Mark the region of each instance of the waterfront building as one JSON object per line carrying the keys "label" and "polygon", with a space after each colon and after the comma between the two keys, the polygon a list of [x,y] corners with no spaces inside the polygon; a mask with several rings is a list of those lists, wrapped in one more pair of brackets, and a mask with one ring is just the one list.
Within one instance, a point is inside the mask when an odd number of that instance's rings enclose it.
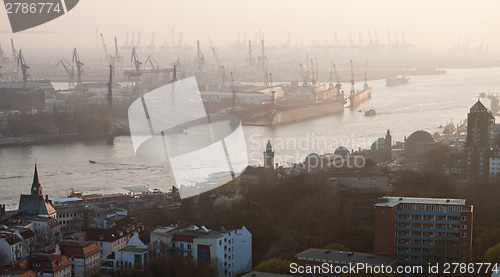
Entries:
{"label": "waterfront building", "polygon": [[465,171],[466,179],[473,181],[486,183],[489,181],[490,173],[490,158],[492,154],[491,146],[493,145],[494,137],[494,133],[495,119],[482,103],[478,100],[470,109],[467,120],[467,137],[465,147]]}
{"label": "waterfront building", "polygon": [[174,228],[167,232],[157,232],[158,230],[152,231],[150,243],[154,255],[173,255],[192,259],[197,262],[210,264],[220,269],[223,269],[223,276],[236,276],[243,273],[249,272],[252,268],[252,235],[244,226],[240,229],[226,230],[222,227],[221,230],[213,230],[209,229],[204,226],[199,227],[194,225],[190,225],[182,228]]}
{"label": "waterfront building", "polygon": [[430,262],[464,262],[471,259],[473,219],[473,206],[467,206],[464,199],[413,198],[405,197],[380,197],[378,203],[374,205],[374,254],[397,255],[400,264],[426,264]]}

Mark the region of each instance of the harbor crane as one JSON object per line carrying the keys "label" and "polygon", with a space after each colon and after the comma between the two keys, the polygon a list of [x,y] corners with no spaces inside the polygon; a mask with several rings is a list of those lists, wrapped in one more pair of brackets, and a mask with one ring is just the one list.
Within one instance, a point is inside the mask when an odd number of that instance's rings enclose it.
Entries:
{"label": "harbor crane", "polygon": [[115,63],[115,68],[118,63],[122,68],[123,58],[119,52],[117,40],[117,39],[116,35],[114,38],[115,48],[115,57],[114,55]]}
{"label": "harbor crane", "polygon": [[155,42],[155,32],[152,32],[152,39],[149,46],[148,45],[147,49],[153,51],[156,49]]}
{"label": "harbor crane", "polygon": [[135,85],[137,86],[139,82],[139,78],[142,74],[140,67],[142,63],[139,59],[135,47],[133,47],[131,57],[131,62],[133,62],[135,70],[135,74],[136,81]]}
{"label": "harbor crane", "polygon": [[16,48],[15,50],[13,38],[11,38],[11,46],[12,50],[13,62],[15,64],[17,63],[17,59],[18,57],[16,53]]}
{"label": "harbor crane", "polygon": [[176,69],[179,73],[179,75],[180,79],[184,79],[186,74],[186,72],[183,64],[180,58],[179,57],[176,61],[175,65]]}
{"label": "harbor crane", "polygon": [[258,58],[258,62],[261,67],[264,68],[268,64],[268,60],[266,56],[265,55],[265,47],[264,40],[262,40],[262,46],[261,44],[262,49],[261,50],[261,54]]}
{"label": "harbor crane", "polygon": [[121,49],[125,49],[128,48],[129,44],[129,32],[126,32],[126,37],[124,42],[122,46],[121,45]]}
{"label": "harbor crane", "polygon": [[214,56],[218,69],[219,76],[221,77],[222,81],[222,87],[224,88],[226,87],[225,82],[226,78],[227,78],[225,70],[225,67],[220,64],[218,56],[216,50],[213,45],[211,41],[211,40],[210,36],[209,39],[210,47]]}
{"label": "harbor crane", "polygon": [[252,44],[250,40],[249,41],[249,49],[248,56],[246,60],[246,66],[252,66],[255,62],[255,58],[253,57],[252,48]]}
{"label": "harbor crane", "polygon": [[17,57],[18,65],[21,69],[23,81],[23,87],[26,88],[26,83],[28,78],[30,77],[27,71],[30,67],[25,63],[25,60],[22,53],[22,50],[19,50],[18,59]]}
{"label": "harbor crane", "polygon": [[159,84],[160,80],[160,75],[159,77],[160,72],[160,68],[159,63],[155,60],[153,56],[149,55],[145,62],[146,64],[149,62],[151,66],[151,71],[154,75],[155,77],[155,84]]}
{"label": "harbor crane", "polygon": [[100,35],[102,42],[104,52],[106,59],[107,65],[111,65],[111,63],[110,58],[113,57],[109,55],[108,52],[106,44],[104,39],[102,33]]}
{"label": "harbor crane", "polygon": [[141,32],[138,32],[138,38],[137,42],[135,46],[137,49],[141,49]]}
{"label": "harbor crane", "polygon": [[83,73],[84,72],[82,67],[83,67],[84,64],[80,59],[76,48],[74,48],[73,54],[72,61],[75,66],[77,70],[77,76],[76,85],[79,86],[80,86],[82,82],[82,78],[81,77]]}
{"label": "harbor crane", "polygon": [[198,72],[204,72],[204,67],[205,59],[204,55],[201,51],[200,47],[200,43],[201,42],[197,41],[197,51],[195,59],[195,62],[197,69]]}
{"label": "harbor crane", "polygon": [[56,67],[61,64],[67,73],[69,78],[68,81],[68,87],[69,89],[73,89],[74,87],[74,66],[65,59],[63,57],[56,65]]}

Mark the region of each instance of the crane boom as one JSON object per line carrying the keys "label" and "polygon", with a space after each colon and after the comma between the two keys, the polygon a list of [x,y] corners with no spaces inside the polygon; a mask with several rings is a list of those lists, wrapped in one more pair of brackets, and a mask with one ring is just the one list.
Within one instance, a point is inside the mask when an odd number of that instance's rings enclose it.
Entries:
{"label": "crane boom", "polygon": [[110,58],[109,54],[108,53],[107,47],[104,39],[102,33],[100,35],[104,51],[107,63],[107,65],[111,65]]}
{"label": "crane boom", "polygon": [[354,86],[354,77],[353,68],[353,64],[352,60],[350,60],[351,70],[351,95],[352,97],[355,93]]}
{"label": "crane boom", "polygon": [[[70,89],[74,87],[74,68],[67,60],[63,58],[56,64],[56,68],[59,64],[61,64],[67,73],[69,78],[68,83],[68,88],[70,88]],[[72,69],[69,69],[70,68]]]}
{"label": "crane boom", "polygon": [[21,50],[20,49],[18,56],[17,61],[18,59],[18,66],[20,66],[22,74],[23,80],[23,87],[26,88],[26,84],[28,77],[27,69],[31,68],[27,65],[26,64]]}
{"label": "crane boom", "polygon": [[213,54],[216,61],[217,66],[219,70],[219,73],[222,79],[222,86],[225,87],[225,83],[226,75],[224,66],[220,65],[218,56],[214,47],[211,41],[211,38],[209,37],[210,48],[211,48]]}
{"label": "crane boom", "polygon": [[74,48],[72,61],[75,65],[77,70],[77,85],[80,85],[81,83],[81,76],[83,72],[83,68],[82,67],[84,64],[80,59],[76,48]]}

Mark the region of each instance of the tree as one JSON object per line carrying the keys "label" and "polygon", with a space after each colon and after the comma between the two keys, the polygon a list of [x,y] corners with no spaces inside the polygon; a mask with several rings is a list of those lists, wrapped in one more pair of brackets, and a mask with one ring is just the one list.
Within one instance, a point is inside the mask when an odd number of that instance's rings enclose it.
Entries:
{"label": "tree", "polygon": [[500,263],[500,243],[499,243],[494,246],[489,248],[486,252],[484,256],[484,262],[496,263]]}
{"label": "tree", "polygon": [[276,258],[276,257],[262,262],[256,266],[254,270],[257,271],[265,272],[270,273],[285,274],[289,274],[290,272],[290,264],[293,262],[290,260],[283,260],[280,258]]}

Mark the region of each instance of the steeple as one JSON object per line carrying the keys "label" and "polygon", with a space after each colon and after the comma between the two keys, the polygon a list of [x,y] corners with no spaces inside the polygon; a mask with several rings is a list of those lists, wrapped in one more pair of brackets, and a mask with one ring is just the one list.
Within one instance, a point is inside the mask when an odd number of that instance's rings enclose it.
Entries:
{"label": "steeple", "polygon": [[266,149],[271,149],[272,151],[272,146],[270,141],[269,139],[266,145]]}
{"label": "steeple", "polygon": [[270,141],[269,139],[266,145],[266,149],[264,152],[264,167],[267,168],[273,168],[274,170],[274,151],[272,150],[272,146]]}
{"label": "steeple", "polygon": [[43,195],[42,191],[42,187],[40,183],[39,184],[39,179],[37,171],[37,166],[35,163],[35,168],[34,172],[33,181],[31,189],[31,195]]}

